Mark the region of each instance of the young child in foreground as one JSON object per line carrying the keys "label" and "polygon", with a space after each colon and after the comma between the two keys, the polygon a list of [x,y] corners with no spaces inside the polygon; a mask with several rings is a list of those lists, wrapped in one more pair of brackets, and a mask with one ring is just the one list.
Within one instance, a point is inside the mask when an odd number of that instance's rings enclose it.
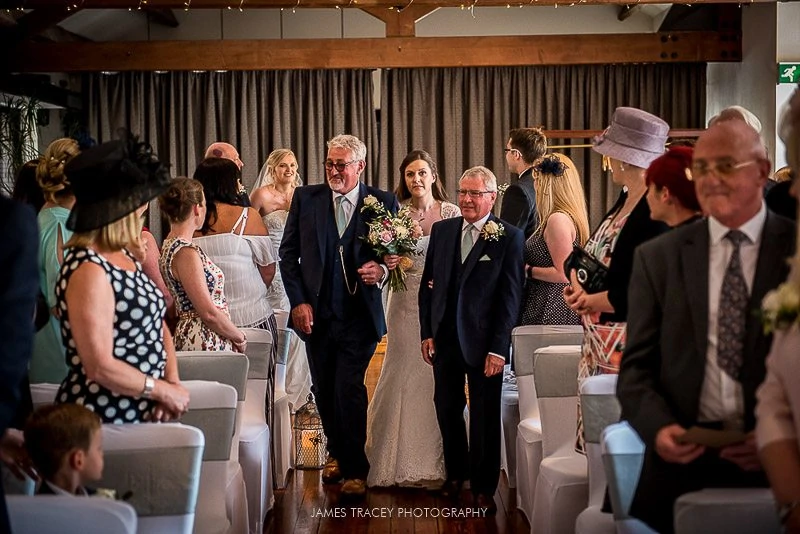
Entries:
{"label": "young child in foreground", "polygon": [[86,496],[94,494],[94,490],[87,488],[86,484],[92,483],[101,479],[103,471],[104,461],[102,442],[101,420],[95,413],[81,405],[73,404],[56,404],[40,407],[29,417],[24,430],[25,445],[29,455],[41,477],[41,483],[37,494],[42,495],[52,494],[59,495]]}

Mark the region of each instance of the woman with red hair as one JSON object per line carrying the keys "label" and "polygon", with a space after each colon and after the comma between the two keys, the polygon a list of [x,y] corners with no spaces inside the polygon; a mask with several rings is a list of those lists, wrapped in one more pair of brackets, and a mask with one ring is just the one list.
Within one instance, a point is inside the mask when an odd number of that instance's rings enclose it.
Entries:
{"label": "woman with red hair", "polygon": [[691,166],[693,148],[686,146],[676,146],[671,148],[663,155],[654,160],[647,169],[645,178],[648,189],[646,197],[650,210],[652,219],[666,223],[669,227],[675,227],[692,222],[701,217],[701,210],[696,196],[694,184],[688,177],[686,170]]}

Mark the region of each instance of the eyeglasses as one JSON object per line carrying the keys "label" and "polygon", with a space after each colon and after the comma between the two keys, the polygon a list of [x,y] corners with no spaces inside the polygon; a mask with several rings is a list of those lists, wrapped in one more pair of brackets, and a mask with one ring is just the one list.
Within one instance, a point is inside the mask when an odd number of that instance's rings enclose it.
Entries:
{"label": "eyeglasses", "polygon": [[347,166],[357,162],[357,160],[355,160],[343,163],[335,163],[327,159],[324,163],[325,169],[329,171],[335,168],[337,172],[343,172]]}
{"label": "eyeglasses", "polygon": [[701,179],[713,171],[719,177],[724,179],[731,176],[741,169],[759,161],[756,159],[737,163],[733,159],[725,158],[712,162],[708,162],[704,160],[697,160],[693,161],[690,167],[685,169],[685,173],[688,180]]}
{"label": "eyeglasses", "polygon": [[504,148],[503,151],[506,152],[512,152],[514,151],[519,152],[519,150],[515,148]]}
{"label": "eyeglasses", "polygon": [[462,197],[468,196],[473,199],[479,198],[483,196],[483,195],[487,193],[491,193],[495,192],[486,190],[482,191],[474,190],[468,190],[458,189],[457,194]]}

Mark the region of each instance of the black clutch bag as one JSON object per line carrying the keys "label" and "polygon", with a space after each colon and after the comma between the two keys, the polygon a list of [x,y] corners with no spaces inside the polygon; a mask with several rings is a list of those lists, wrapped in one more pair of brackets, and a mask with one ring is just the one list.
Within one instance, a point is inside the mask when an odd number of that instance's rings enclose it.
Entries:
{"label": "black clutch bag", "polygon": [[590,254],[580,247],[575,245],[572,252],[566,259],[564,265],[564,271],[568,278],[572,270],[576,270],[576,278],[586,292],[592,294],[602,292],[607,290],[607,275],[608,271],[607,267]]}

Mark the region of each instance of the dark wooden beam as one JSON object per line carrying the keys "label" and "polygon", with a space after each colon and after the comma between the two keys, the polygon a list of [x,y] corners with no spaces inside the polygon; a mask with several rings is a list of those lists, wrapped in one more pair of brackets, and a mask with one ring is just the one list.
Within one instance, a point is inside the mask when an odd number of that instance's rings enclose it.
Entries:
{"label": "dark wooden beam", "polygon": [[176,28],[179,26],[179,22],[171,9],[167,8],[163,8],[143,7],[143,11],[145,11],[152,22],[172,28]]}
{"label": "dark wooden beam", "polygon": [[[261,8],[336,8],[353,8],[376,7],[384,8],[410,6],[409,0],[301,0],[299,4],[296,0],[244,0],[244,9]],[[444,7],[468,7],[474,4],[478,7],[517,5],[530,5],[532,0],[414,0],[413,6]],[[125,9],[138,7],[138,0],[77,0],[83,8]],[[240,0],[190,0],[190,9],[225,9],[231,6],[238,7]],[[53,7],[64,6],[64,0],[4,0],[13,8],[18,4],[26,8]],[[663,3],[664,0],[583,0],[575,0],[582,5],[601,4],[622,5],[632,3],[644,4]],[[184,9],[186,0],[148,0],[147,5],[152,8]],[[536,5],[570,5],[573,0],[537,0]],[[742,4],[741,0],[715,0],[716,3]],[[775,3],[776,0],[747,0],[746,3]],[[677,0],[672,3],[685,4],[694,4],[698,0]]]}
{"label": "dark wooden beam", "polygon": [[709,62],[741,61],[741,40],[739,35],[713,32],[680,32],[675,33],[472,37],[340,39],[319,39],[121,42],[53,44],[45,43],[22,43],[5,56],[11,72],[63,72],[96,71],[313,69],[494,66],[630,63]]}
{"label": "dark wooden beam", "polygon": [[28,12],[16,19],[16,26],[8,29],[4,36],[5,44],[8,44],[14,41],[23,41],[37,35],[67,19],[82,9],[81,7],[73,7],[62,2],[60,6],[51,8],[38,9]]}
{"label": "dark wooden beam", "polygon": [[427,6],[409,5],[407,7],[391,8],[391,9],[379,7],[365,7],[360,9],[385,23],[385,37],[411,37],[415,36],[415,26],[417,22],[437,9],[437,8]]}

